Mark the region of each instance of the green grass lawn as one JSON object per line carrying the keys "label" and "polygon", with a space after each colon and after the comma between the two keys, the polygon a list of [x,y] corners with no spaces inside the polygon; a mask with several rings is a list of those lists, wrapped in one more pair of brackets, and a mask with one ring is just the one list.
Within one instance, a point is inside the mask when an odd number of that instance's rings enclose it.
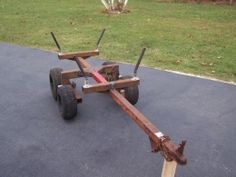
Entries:
{"label": "green grass lawn", "polygon": [[102,58],[135,63],[142,47],[147,47],[147,49],[143,64],[148,66],[179,71],[213,77],[224,80],[236,82],[236,6],[226,6],[199,4],[160,3],[156,0],[130,0],[128,5],[131,12],[127,14],[117,15],[110,15],[102,13],[104,7],[99,0],[52,0],[48,1],[38,0],[0,0],[0,40],[3,41],[27,46],[50,50],[57,50],[50,36],[51,31],[55,32],[59,40],[64,51],[73,51],[93,49],[98,35],[103,28],[107,29],[100,48]]}

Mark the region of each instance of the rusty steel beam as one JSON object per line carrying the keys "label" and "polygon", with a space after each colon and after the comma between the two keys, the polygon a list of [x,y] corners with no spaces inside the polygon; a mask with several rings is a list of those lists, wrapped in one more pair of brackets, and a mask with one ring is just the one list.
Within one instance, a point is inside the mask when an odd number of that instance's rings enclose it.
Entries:
{"label": "rusty steel beam", "polygon": [[[61,72],[62,78],[63,79],[71,79],[81,77],[83,77],[83,75],[79,69],[70,69],[72,70],[63,71]],[[89,71],[85,70],[85,75],[89,77],[91,77],[91,75]]]}
{"label": "rusty steel beam", "polygon": [[[184,147],[186,142],[184,141],[178,146],[173,143],[169,137],[165,135],[158,129],[138,110],[116,90],[111,88],[110,93],[113,99],[136,123],[149,137],[151,145],[153,152],[156,152],[161,151],[162,155],[164,156],[166,160],[170,161],[175,160],[178,164],[183,165],[187,164],[187,160],[183,153]],[[95,70],[91,72],[93,79],[99,83],[108,83],[104,77]]]}
{"label": "rusty steel beam", "polygon": [[113,81],[111,82],[101,83],[90,85],[86,85],[82,87],[83,92],[86,93],[99,92],[103,92],[108,91],[112,89],[118,89],[134,86],[139,85],[140,80],[137,78],[133,78],[135,79],[128,79]]}
{"label": "rusty steel beam", "polygon": [[156,152],[161,151],[165,153],[164,155],[166,156],[167,160],[174,160],[178,163],[182,165],[186,164],[187,160],[186,159],[180,150],[183,146],[177,146],[172,142],[168,136],[166,136],[158,129],[136,108],[131,104],[116,90],[111,90],[110,92],[113,99],[126,113],[130,116],[149,137],[152,144],[152,148],[153,152]]}
{"label": "rusty steel beam", "polygon": [[[62,71],[61,74],[61,84],[64,85],[69,85],[71,84],[70,79],[78,78],[83,77],[84,77],[84,76],[79,69],[72,69],[70,70]],[[91,75],[89,71],[88,72],[86,68],[84,71],[84,72],[87,77],[91,77]]]}
{"label": "rusty steel beam", "polygon": [[80,63],[83,68],[88,70],[92,67],[91,66],[88,62],[87,63],[85,59],[81,57],[77,57],[76,59],[75,57],[75,60],[78,59]]}
{"label": "rusty steel beam", "polygon": [[60,53],[59,52],[58,57],[60,60],[65,59],[72,59],[73,61],[73,58],[78,57],[87,58],[92,56],[96,56],[99,55],[99,50],[96,50],[92,51],[88,51],[78,52],[64,53]]}

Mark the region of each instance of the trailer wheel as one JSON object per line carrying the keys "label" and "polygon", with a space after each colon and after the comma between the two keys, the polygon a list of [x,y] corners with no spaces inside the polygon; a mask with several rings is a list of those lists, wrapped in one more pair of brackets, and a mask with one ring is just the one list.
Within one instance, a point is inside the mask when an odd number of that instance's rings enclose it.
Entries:
{"label": "trailer wheel", "polygon": [[[114,81],[119,79],[119,66],[113,68],[115,69],[111,72],[113,73],[107,73],[103,74],[103,75],[107,81]],[[118,64],[116,62],[108,61],[104,62],[103,61],[102,65],[109,65]]]}
{"label": "trailer wheel", "polygon": [[57,100],[57,89],[58,85],[62,84],[61,83],[61,75],[62,69],[60,68],[54,68],[50,70],[49,74],[49,78],[50,86],[53,98],[56,100]]}
{"label": "trailer wheel", "polygon": [[57,98],[59,110],[61,115],[65,120],[69,120],[76,116],[77,112],[77,101],[73,90],[71,86],[69,85],[63,85],[58,88],[58,93]]}
{"label": "trailer wheel", "polygon": [[107,65],[118,64],[116,62],[108,61],[104,62],[103,61],[102,65]]}
{"label": "trailer wheel", "polygon": [[[134,105],[138,102],[139,96],[139,89],[138,85],[136,86],[135,86],[124,88],[125,93],[124,94],[125,98],[132,104]],[[129,79],[133,77],[128,75],[127,76],[123,76],[119,79]]]}

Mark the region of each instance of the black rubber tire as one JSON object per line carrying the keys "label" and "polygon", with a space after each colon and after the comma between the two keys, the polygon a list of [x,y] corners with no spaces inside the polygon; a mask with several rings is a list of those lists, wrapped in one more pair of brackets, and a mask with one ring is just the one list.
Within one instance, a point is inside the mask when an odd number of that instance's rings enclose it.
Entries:
{"label": "black rubber tire", "polygon": [[108,61],[104,62],[103,61],[102,65],[106,65],[117,64],[116,62]]}
{"label": "black rubber tire", "polygon": [[[118,68],[114,70],[113,73],[114,74],[105,74],[103,75],[107,81],[114,81],[119,79],[119,67],[116,67]],[[118,64],[116,62],[108,61],[104,62],[103,61],[102,65],[107,65]]]}
{"label": "black rubber tire", "polygon": [[[125,98],[133,105],[134,105],[138,102],[139,96],[139,89],[138,85],[136,86],[135,86],[124,88],[125,93],[124,94]],[[129,79],[133,77],[128,75],[127,76],[123,76],[119,79]]]}
{"label": "black rubber tire", "polygon": [[59,110],[61,115],[65,120],[69,120],[75,117],[77,113],[77,101],[73,90],[71,86],[69,85],[65,85],[58,87],[58,92],[57,99]]}
{"label": "black rubber tire", "polygon": [[50,70],[49,74],[49,78],[50,86],[53,98],[56,100],[57,100],[57,89],[58,85],[62,84],[61,83],[61,72],[64,71],[60,68],[54,68]]}

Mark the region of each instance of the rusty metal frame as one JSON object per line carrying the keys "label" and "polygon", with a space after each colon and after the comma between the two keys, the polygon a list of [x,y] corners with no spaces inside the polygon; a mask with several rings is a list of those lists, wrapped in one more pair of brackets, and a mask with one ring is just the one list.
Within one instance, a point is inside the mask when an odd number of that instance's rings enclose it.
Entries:
{"label": "rusty metal frame", "polygon": [[[82,102],[82,99],[79,93],[75,88],[75,85],[69,79],[84,77],[86,82],[82,88],[83,93],[104,92],[109,93],[112,98],[130,117],[147,135],[150,141],[152,152],[160,152],[163,157],[168,161],[176,161],[179,165],[184,165],[187,163],[187,159],[183,153],[186,141],[182,141],[179,145],[174,144],[169,136],[165,135],[146,117],[124,97],[119,91],[119,89],[137,85],[141,82],[136,75],[138,67],[140,63],[145,50],[143,50],[134,71],[134,77],[129,79],[109,81],[103,75],[108,73],[112,74],[115,68],[119,67],[118,65],[114,64],[103,66],[97,69],[91,66],[86,60],[88,57],[99,55],[98,45],[104,33],[105,29],[104,29],[101,34],[97,43],[97,49],[93,51],[78,52],[70,53],[62,53],[60,46],[52,32],[52,36],[60,52],[58,56],[59,59],[66,59],[74,61],[77,63],[80,69],[65,71],[61,72],[61,77],[62,85],[70,85],[73,89],[78,103]],[[91,85],[87,83],[87,77],[91,77],[98,83]]]}
{"label": "rusty metal frame", "polygon": [[136,79],[127,79],[114,81],[108,82],[103,82],[96,84],[90,85],[86,85],[82,87],[82,91],[85,93],[100,92],[110,91],[112,89],[122,89],[122,88],[134,86],[139,85],[139,80],[138,78]]}
{"label": "rusty metal frame", "polygon": [[58,57],[60,60],[67,59],[72,59],[76,57],[80,57],[87,58],[92,56],[96,56],[99,55],[99,51],[96,49],[97,50],[89,51],[78,52],[66,53],[60,53],[59,52]]}
{"label": "rusty metal frame", "polygon": [[[162,133],[155,125],[150,122],[148,118],[143,115],[139,110],[130,103],[124,97],[117,89],[131,86],[139,84],[139,78],[135,77],[134,79],[119,80],[117,81],[109,82],[104,78],[102,74],[106,68],[110,69],[114,66],[104,66],[98,70],[90,66],[90,64],[85,61],[85,58],[81,57],[76,57],[72,58],[67,58],[70,60],[74,60],[78,59],[88,77],[92,77],[98,84],[88,85],[83,85],[82,89],[84,93],[99,92],[103,92],[105,91],[109,93],[113,99],[131,118],[147,135],[150,141],[152,152],[160,152],[168,162],[173,160],[181,165],[185,165],[187,162],[187,160],[183,153],[184,148],[186,141],[182,141],[182,143],[178,146],[172,142],[170,138]],[[68,71],[62,71],[62,77],[63,84],[72,84],[67,81],[72,78],[81,77],[83,76],[80,70],[72,70]],[[63,80],[68,80],[64,81]]]}

